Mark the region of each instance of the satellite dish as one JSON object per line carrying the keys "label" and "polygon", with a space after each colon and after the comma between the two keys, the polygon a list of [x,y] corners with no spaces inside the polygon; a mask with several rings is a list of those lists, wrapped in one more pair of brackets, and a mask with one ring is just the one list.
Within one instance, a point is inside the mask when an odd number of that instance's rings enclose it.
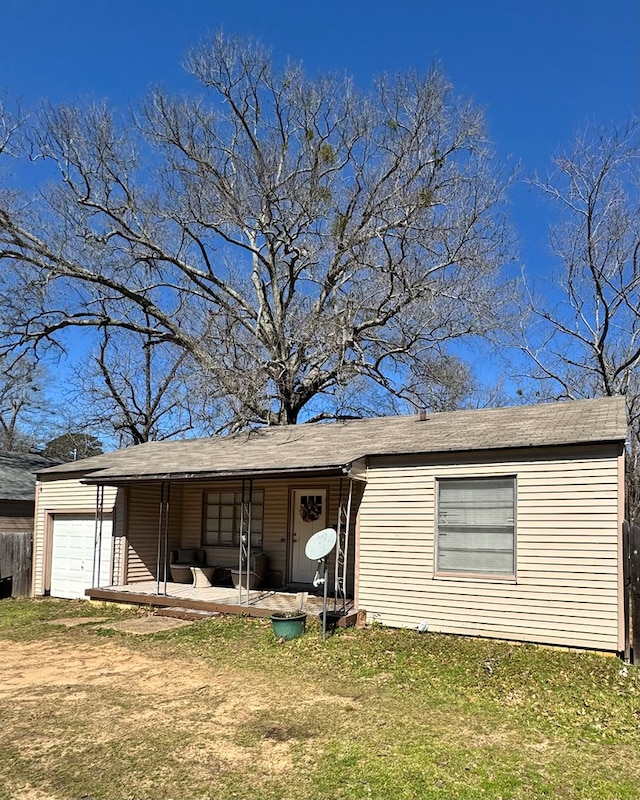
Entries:
{"label": "satellite dish", "polygon": [[313,560],[319,560],[324,558],[334,549],[337,539],[337,534],[335,529],[331,528],[326,528],[314,534],[308,541],[305,548],[305,554],[308,559]]}

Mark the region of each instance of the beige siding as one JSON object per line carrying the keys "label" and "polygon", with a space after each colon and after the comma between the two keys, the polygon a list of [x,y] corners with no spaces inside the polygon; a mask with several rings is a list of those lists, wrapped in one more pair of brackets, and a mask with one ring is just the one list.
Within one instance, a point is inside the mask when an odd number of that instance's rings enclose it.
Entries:
{"label": "beige siding", "polygon": [[[82,484],[78,477],[62,477],[57,480],[50,479],[38,482],[36,486],[36,511],[34,524],[33,589],[35,595],[41,595],[48,589],[47,582],[49,566],[46,562],[50,557],[50,546],[47,538],[51,531],[47,530],[51,514],[60,513],[95,513],[96,505],[96,487]],[[104,494],[104,512],[114,514],[114,536],[119,537],[123,536],[123,522],[117,499],[117,489],[106,486]],[[121,562],[114,562],[114,572],[119,575],[121,568]]]}
{"label": "beige siding", "polygon": [[[161,491],[160,484],[130,487],[127,494],[127,522],[128,542],[126,583],[133,583],[156,578],[159,540],[161,549],[161,580],[164,576],[162,572],[164,565],[164,529],[165,523],[163,510],[162,533],[160,537]],[[179,547],[183,492],[181,485],[173,485],[168,500],[168,546],[170,550]]]}
{"label": "beige siding", "polygon": [[[360,513],[358,605],[368,611],[368,618],[393,626],[412,627],[427,619],[431,631],[484,636],[615,651],[621,648],[618,632],[619,533],[621,524],[618,507],[618,451],[602,449],[591,457],[517,461],[502,459],[497,463],[453,463],[398,465],[390,460],[373,460],[368,472],[368,481]],[[467,577],[436,577],[434,571],[436,478],[511,475],[517,476],[516,581]]]}
{"label": "beige siding", "polygon": [[9,532],[24,532],[33,531],[34,525],[34,501],[25,501],[5,500],[0,502],[0,533]]}

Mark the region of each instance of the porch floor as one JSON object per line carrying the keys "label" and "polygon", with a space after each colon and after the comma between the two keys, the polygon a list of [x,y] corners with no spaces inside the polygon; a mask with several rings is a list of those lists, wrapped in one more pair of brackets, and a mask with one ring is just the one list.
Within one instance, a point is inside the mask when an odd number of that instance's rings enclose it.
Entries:
{"label": "porch floor", "polygon": [[[160,584],[160,594],[157,594],[157,581],[143,581],[130,584],[88,589],[85,593],[90,599],[129,603],[167,608],[167,607],[264,617],[276,612],[284,612],[295,611],[298,607],[299,595],[292,592],[265,590],[251,590],[247,600],[247,592],[243,589],[241,602],[238,590],[228,587],[217,587],[195,588],[189,584],[167,582],[165,591],[165,583]],[[321,616],[324,598],[307,594],[302,610],[311,616]],[[342,627],[355,624],[357,613],[351,601],[347,601],[346,611],[340,614],[337,624]],[[333,613],[334,606],[333,598],[329,598],[327,605],[328,615]]]}

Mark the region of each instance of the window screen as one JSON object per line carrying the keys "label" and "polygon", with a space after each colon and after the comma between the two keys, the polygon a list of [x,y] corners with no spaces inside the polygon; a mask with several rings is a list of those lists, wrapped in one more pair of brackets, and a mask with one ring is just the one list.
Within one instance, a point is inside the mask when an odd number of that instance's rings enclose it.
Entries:
{"label": "window screen", "polygon": [[514,521],[515,517],[515,479],[510,477],[475,479],[448,479],[438,481],[437,571],[507,575],[515,575]]}

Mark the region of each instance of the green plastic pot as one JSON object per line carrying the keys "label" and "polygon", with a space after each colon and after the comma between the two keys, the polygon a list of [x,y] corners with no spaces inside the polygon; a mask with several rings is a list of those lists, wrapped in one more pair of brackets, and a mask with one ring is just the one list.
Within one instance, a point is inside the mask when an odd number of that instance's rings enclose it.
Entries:
{"label": "green plastic pot", "polygon": [[274,635],[280,639],[288,640],[296,638],[303,634],[305,629],[307,613],[283,612],[271,614],[270,618]]}

